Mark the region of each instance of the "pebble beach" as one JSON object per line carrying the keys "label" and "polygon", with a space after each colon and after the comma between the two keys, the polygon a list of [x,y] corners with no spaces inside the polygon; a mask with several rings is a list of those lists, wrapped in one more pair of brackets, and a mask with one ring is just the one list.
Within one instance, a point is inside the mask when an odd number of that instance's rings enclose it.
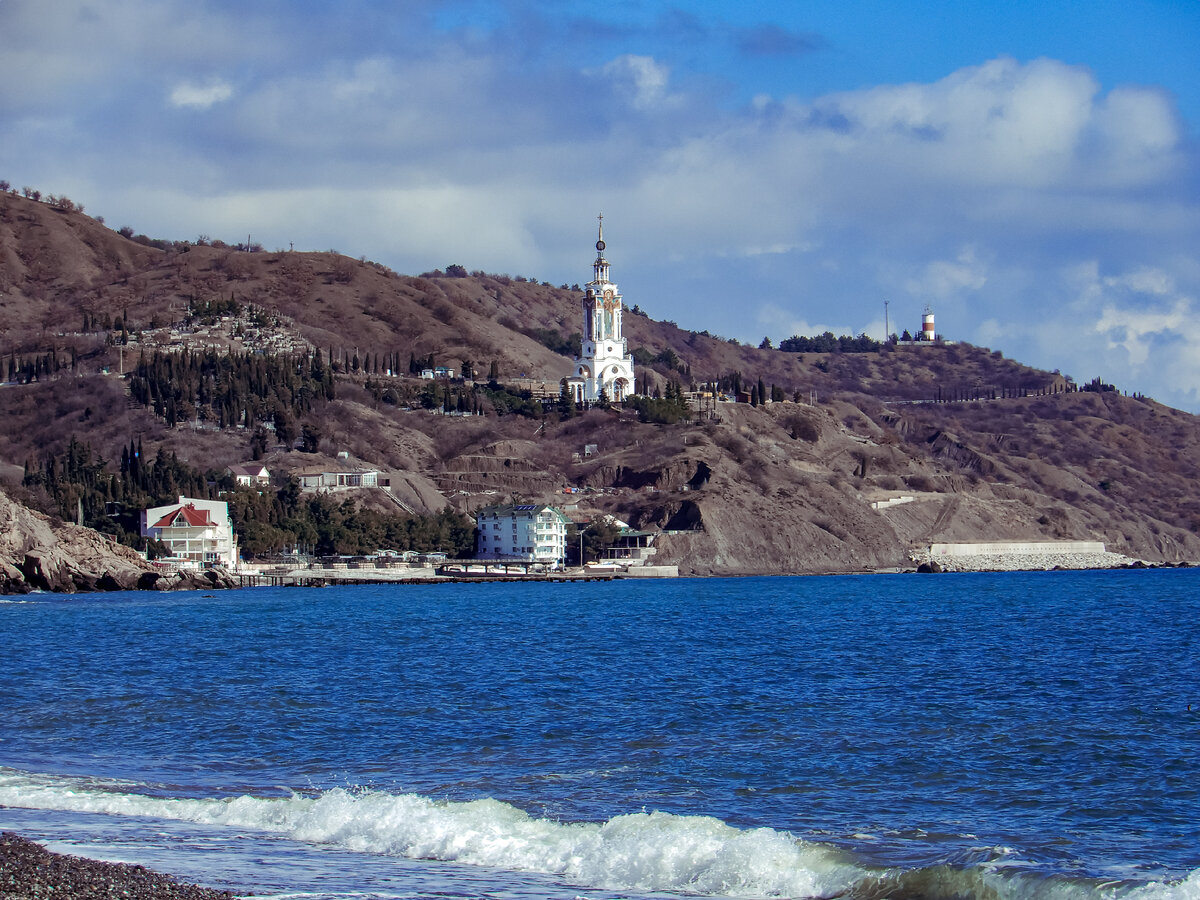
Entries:
{"label": "pebble beach", "polygon": [[51,852],[37,843],[10,832],[0,833],[0,900],[152,900],[233,900],[233,893],[178,882],[173,877],[152,871],[142,866],[99,861]]}

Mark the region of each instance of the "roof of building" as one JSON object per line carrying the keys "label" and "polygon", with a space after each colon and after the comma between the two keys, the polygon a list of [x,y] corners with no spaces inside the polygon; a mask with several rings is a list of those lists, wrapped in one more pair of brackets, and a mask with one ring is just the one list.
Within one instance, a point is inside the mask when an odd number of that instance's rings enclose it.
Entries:
{"label": "roof of building", "polygon": [[539,513],[545,510],[549,510],[559,516],[563,516],[562,511],[548,504],[502,504],[482,507],[475,512],[476,516],[485,515],[493,515],[501,517],[519,514]]}
{"label": "roof of building", "polygon": [[340,464],[316,465],[292,469],[290,473],[296,477],[343,474],[357,475],[372,474],[379,474],[381,470],[363,464],[343,462]]}
{"label": "roof of building", "polygon": [[198,509],[192,504],[187,504],[169,512],[152,525],[157,528],[171,527],[179,524],[177,520],[182,516],[185,527],[202,527],[211,526],[216,524],[210,517],[207,510]]}
{"label": "roof of building", "polygon": [[244,476],[257,477],[265,473],[269,474],[269,470],[263,465],[256,463],[247,463],[243,464],[236,464],[228,466],[228,470],[232,475],[236,476],[240,475]]}

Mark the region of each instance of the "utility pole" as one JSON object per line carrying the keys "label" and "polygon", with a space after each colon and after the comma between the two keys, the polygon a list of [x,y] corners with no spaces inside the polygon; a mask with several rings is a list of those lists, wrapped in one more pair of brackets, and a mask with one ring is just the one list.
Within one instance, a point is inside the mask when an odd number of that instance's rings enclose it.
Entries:
{"label": "utility pole", "polygon": [[889,300],[885,298],[884,302],[885,308],[885,343],[890,342],[890,329],[888,311]]}

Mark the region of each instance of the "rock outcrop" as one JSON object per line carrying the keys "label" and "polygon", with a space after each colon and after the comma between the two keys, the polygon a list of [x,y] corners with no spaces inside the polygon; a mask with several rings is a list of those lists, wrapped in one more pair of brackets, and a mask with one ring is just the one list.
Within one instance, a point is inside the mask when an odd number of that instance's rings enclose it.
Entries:
{"label": "rock outcrop", "polygon": [[180,575],[165,575],[159,572],[138,553],[129,547],[111,541],[95,530],[56,521],[45,515],[27,508],[0,491],[0,594],[22,594],[37,590],[66,593],[145,589],[206,589],[236,586],[232,578],[224,573],[214,571]]}

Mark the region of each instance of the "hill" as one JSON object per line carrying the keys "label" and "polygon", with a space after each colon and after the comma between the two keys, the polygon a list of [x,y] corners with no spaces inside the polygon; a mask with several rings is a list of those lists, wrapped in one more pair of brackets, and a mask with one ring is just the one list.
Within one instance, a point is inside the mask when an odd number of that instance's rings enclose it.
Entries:
{"label": "hill", "polygon": [[[1200,560],[1200,507],[1195,498],[1200,423],[1195,416],[1094,384],[1083,387],[971,345],[878,346],[865,339],[799,342],[806,352],[752,347],[654,320],[637,308],[626,314],[625,329],[645,394],[712,385],[774,400],[760,404],[699,401],[684,418],[600,408],[573,417],[553,404],[581,329],[578,292],[525,277],[469,272],[459,265],[413,277],[335,253],[270,252],[208,240],[167,241],[111,230],[67,202],[42,202],[0,193],[0,327],[3,333],[0,456],[10,483],[61,464],[72,445],[88,448],[87,469],[108,494],[133,489],[127,477],[129,447],[216,482],[226,466],[258,456],[277,474],[346,454],[390,477],[394,497],[408,514],[433,516],[448,506],[463,513],[507,498],[577,504],[578,519],[604,511],[646,529],[663,529],[657,561],[677,563],[686,574],[853,571],[903,566],[913,546],[947,540],[1099,540],[1130,556],[1165,562]],[[63,502],[35,478],[23,497],[37,507]],[[363,492],[363,508],[400,515],[396,500]],[[422,379],[420,368],[453,368],[455,378]],[[262,541],[287,536],[278,516]],[[871,503],[901,497],[913,499],[881,509]],[[591,262],[581,251],[581,280]]]}

